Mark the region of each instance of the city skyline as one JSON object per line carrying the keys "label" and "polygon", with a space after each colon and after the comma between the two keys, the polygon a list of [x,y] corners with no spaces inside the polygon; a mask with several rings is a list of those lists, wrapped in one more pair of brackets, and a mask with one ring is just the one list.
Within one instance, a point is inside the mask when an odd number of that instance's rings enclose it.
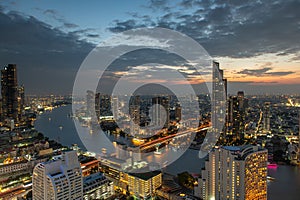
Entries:
{"label": "city skyline", "polygon": [[[11,1],[1,2],[1,16],[0,20],[3,28],[1,40],[1,66],[14,62],[19,66],[20,82],[28,88],[27,94],[62,94],[71,93],[75,75],[81,63],[94,46],[116,33],[134,28],[145,27],[161,27],[173,29],[188,35],[200,43],[206,49],[213,59],[218,61],[222,67],[228,80],[228,93],[234,94],[237,90],[243,90],[247,94],[297,93],[300,89],[299,52],[299,15],[296,9],[300,6],[299,2],[294,1],[268,2],[251,1],[241,4],[236,2],[206,1],[185,0],[180,1],[155,0],[151,1],[131,1],[130,4],[122,1],[117,1],[117,6],[112,2],[97,2],[93,1],[88,4],[81,2],[73,4],[67,1],[61,2],[37,1]],[[86,15],[77,15],[82,10]],[[48,44],[47,40],[53,41]],[[56,82],[52,81],[55,76]],[[172,65],[176,68],[180,66]],[[267,15],[262,11],[266,11]]]}
{"label": "city skyline", "polygon": [[[226,103],[227,80],[218,62],[214,62],[212,103],[209,103],[209,94],[189,95],[179,101],[176,96],[170,94],[165,97],[147,92],[143,95],[138,92],[133,96],[115,96],[87,91],[85,100],[61,96],[49,95],[45,97],[30,96],[24,102],[24,87],[17,88],[17,65],[9,65],[2,70],[1,88],[5,88],[2,97],[3,109],[11,107],[17,99],[22,121],[15,123],[12,117],[17,110],[9,109],[2,114],[0,141],[1,160],[0,169],[1,179],[0,198],[21,197],[25,199],[78,199],[101,198],[105,199],[128,198],[146,199],[157,196],[167,199],[250,199],[283,199],[277,194],[284,195],[288,194],[299,195],[292,192],[298,186],[284,188],[282,183],[288,177],[280,178],[281,170],[287,169],[290,174],[288,180],[292,181],[298,177],[291,173],[297,173],[299,162],[299,121],[298,108],[300,96],[279,95],[275,96],[245,96],[243,91],[238,91],[236,96],[229,96]],[[151,131],[151,124],[164,124],[161,128]],[[132,118],[135,127],[132,134],[132,123],[125,123]],[[151,105],[160,106],[155,108],[152,116],[150,111]],[[129,109],[124,102],[131,98]],[[222,132],[220,137],[209,131]],[[143,129],[143,125],[150,124],[150,129]],[[118,118],[124,122],[115,126]],[[281,189],[275,189],[277,181]],[[112,101],[114,113],[110,112]],[[70,103],[76,109],[72,112]],[[161,108],[165,109],[165,114],[161,113]],[[186,109],[188,116],[182,115]],[[225,111],[222,105],[228,107]],[[215,109],[211,110],[211,104]],[[182,106],[187,103],[188,107]]]}
{"label": "city skyline", "polygon": [[0,0],[0,25],[1,29],[0,46],[1,83],[0,114],[0,199],[86,199],[145,199],[177,199],[207,200],[298,199],[300,180],[300,46],[300,0],[244,0],[127,0],[102,1],[40,0]]}

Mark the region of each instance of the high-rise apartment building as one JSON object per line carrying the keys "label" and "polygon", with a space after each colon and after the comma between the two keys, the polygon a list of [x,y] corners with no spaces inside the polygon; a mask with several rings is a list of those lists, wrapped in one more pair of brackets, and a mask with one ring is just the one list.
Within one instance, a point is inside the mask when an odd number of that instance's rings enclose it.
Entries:
{"label": "high-rise apartment building", "polygon": [[18,122],[19,118],[18,117],[18,88],[17,75],[17,71],[16,64],[8,64],[8,66],[4,67],[5,68],[1,70],[1,85],[2,105],[2,115],[3,119],[8,119],[6,118],[12,119],[16,122]]}
{"label": "high-rise apartment building", "polygon": [[202,169],[201,176],[198,180],[198,185],[195,189],[195,195],[205,200],[215,200],[219,199],[226,200],[267,200],[267,150],[260,149],[260,147],[248,145],[249,146],[224,146],[209,153],[209,160],[205,162],[205,168]]}
{"label": "high-rise apartment building", "polygon": [[33,193],[33,200],[63,200],[67,199],[74,200],[79,200],[83,199],[83,184],[81,168],[78,159],[76,151],[64,151],[62,155],[61,159],[46,162],[36,165],[33,171],[33,185],[32,189]]}

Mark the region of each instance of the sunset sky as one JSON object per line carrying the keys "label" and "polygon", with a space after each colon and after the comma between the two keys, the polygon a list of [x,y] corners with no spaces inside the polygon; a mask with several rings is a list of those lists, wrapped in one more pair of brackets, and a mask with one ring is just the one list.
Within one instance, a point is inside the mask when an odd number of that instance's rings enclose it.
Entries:
{"label": "sunset sky", "polygon": [[215,60],[219,62],[229,82],[229,92],[234,94],[238,90],[245,90],[247,94],[262,93],[300,93],[300,1],[284,0],[244,0],[121,0],[99,1],[47,0],[0,1],[0,66],[15,62],[18,66],[19,82],[24,84],[27,92],[31,94],[58,93],[58,94],[69,93],[72,89],[74,78],[80,65],[89,52],[102,41],[117,33],[135,28],[148,27],[162,27],[178,31],[187,35],[199,42]]}

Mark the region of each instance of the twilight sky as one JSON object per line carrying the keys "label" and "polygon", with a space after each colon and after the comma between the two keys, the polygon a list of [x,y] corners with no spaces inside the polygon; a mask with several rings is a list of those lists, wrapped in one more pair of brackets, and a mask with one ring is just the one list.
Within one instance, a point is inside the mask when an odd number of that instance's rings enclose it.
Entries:
{"label": "twilight sky", "polygon": [[139,27],[160,27],[167,28],[181,32],[191,37],[200,43],[215,60],[219,61],[229,81],[229,93],[235,93],[239,90],[245,90],[246,94],[275,93],[300,93],[300,1],[294,0],[247,0],[243,1],[237,0],[119,0],[101,1],[45,0],[5,1],[0,0],[0,65],[3,66],[9,63],[16,63],[18,67],[19,83],[23,83],[28,94],[46,94],[50,93],[63,94],[71,92],[76,72],[86,56],[98,43],[117,33]]}

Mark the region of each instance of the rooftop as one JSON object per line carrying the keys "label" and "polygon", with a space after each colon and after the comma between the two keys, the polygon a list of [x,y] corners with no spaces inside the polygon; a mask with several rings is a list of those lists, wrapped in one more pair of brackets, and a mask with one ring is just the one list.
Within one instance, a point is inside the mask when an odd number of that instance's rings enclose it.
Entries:
{"label": "rooftop", "polygon": [[254,146],[252,145],[244,145],[242,146],[222,146],[223,149],[230,151],[235,151],[233,152],[240,151],[240,152],[248,148],[252,148]]}
{"label": "rooftop", "polygon": [[129,175],[139,178],[143,180],[147,180],[146,181],[160,174],[162,172],[160,171],[157,170],[157,171],[148,172],[144,173],[129,173]]}
{"label": "rooftop", "polygon": [[99,173],[95,173],[90,175],[86,177],[84,177],[83,182],[85,184],[90,183],[96,181],[100,179],[103,179],[104,181],[105,177],[101,172],[97,172]]}

